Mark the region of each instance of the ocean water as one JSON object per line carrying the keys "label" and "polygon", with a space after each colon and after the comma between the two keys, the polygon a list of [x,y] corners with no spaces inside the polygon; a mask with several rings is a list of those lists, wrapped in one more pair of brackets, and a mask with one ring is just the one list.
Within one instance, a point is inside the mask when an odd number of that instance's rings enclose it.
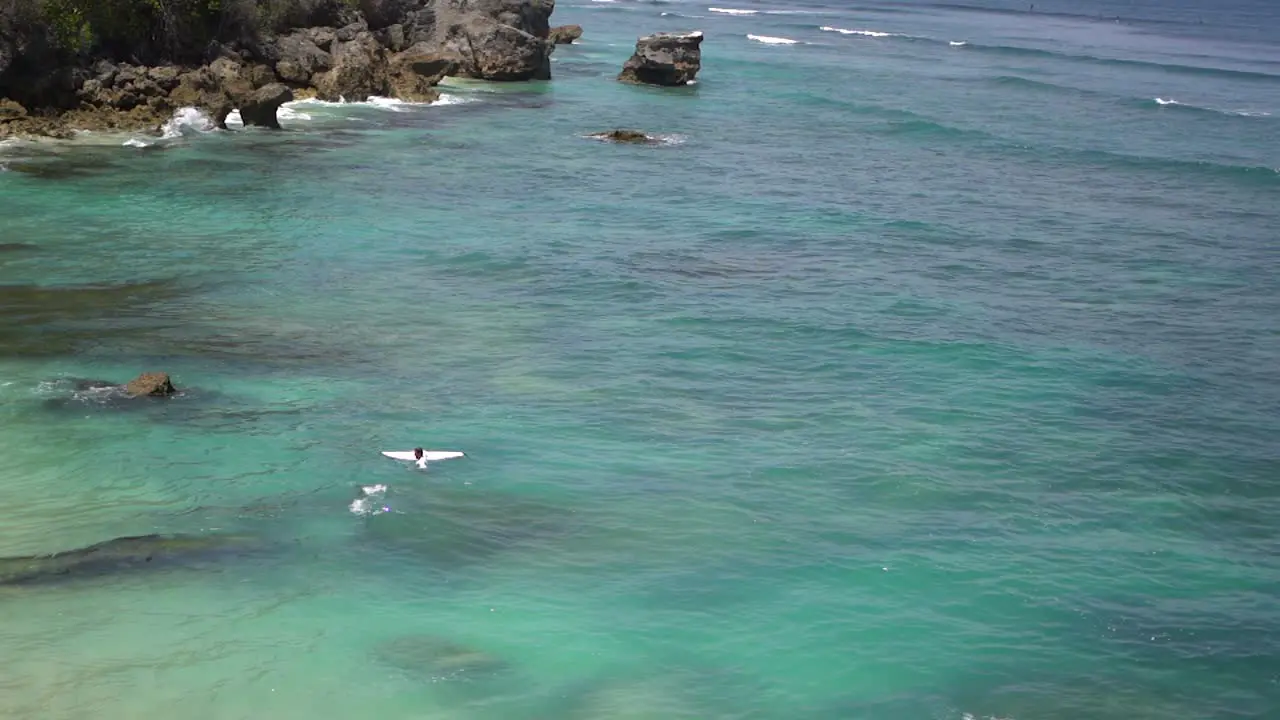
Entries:
{"label": "ocean water", "polygon": [[[556,50],[552,82],[515,85],[451,82],[442,104],[291,105],[282,132],[210,132],[189,112],[165,139],[106,136],[0,148],[0,557],[48,553],[151,532],[237,537],[222,551],[0,588],[0,717],[58,720],[402,719],[1157,720],[1280,718],[1280,9],[1262,0],[1217,3],[975,0],[971,3],[560,2],[552,20],[585,26],[582,43]],[[613,79],[640,33],[697,29],[706,32],[699,83],[683,90],[624,87]],[[167,370],[184,393],[170,400],[122,402],[76,389],[76,378],[122,382],[145,370]],[[418,472],[378,453],[417,446],[468,453]],[[584,136],[621,125],[662,136],[653,147],[613,146]]]}

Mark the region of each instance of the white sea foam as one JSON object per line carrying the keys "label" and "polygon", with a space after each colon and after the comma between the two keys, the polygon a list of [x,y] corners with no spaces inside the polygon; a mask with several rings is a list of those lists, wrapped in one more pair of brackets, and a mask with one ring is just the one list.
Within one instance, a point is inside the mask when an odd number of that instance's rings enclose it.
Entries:
{"label": "white sea foam", "polygon": [[151,144],[136,138],[131,138],[122,143],[123,147],[143,148],[150,147]]}
{"label": "white sea foam", "polygon": [[[294,108],[302,105],[317,107],[369,107],[392,112],[407,112],[416,107],[426,107],[432,105],[449,105],[468,101],[464,100],[453,100],[446,102],[442,102],[444,98],[433,103],[427,103],[411,102],[388,97],[376,96],[371,96],[364,102],[354,102],[346,101],[344,97],[338,101],[327,101],[311,98],[295,101],[285,105]],[[298,119],[311,119],[311,116],[300,113]],[[297,112],[292,108],[290,112]]]}
{"label": "white sea foam", "polygon": [[383,496],[387,489],[387,485],[381,484],[361,486],[362,497],[353,500],[349,505],[349,510],[354,514],[360,515],[379,514],[383,512],[389,512],[389,508],[382,505]]}
{"label": "white sea foam", "polygon": [[834,32],[846,35],[856,35],[870,37],[878,37],[876,38],[899,36],[898,34],[871,30],[851,29],[847,29],[828,26],[822,26],[820,30],[828,32]]}
{"label": "white sea foam", "polygon": [[308,121],[312,120],[312,116],[306,113],[300,112],[294,108],[290,107],[291,103],[285,103],[279,109],[277,113],[278,120],[283,121]]}
{"label": "white sea foam", "polygon": [[441,94],[440,98],[431,104],[433,106],[448,106],[468,104],[479,101],[475,98],[472,98],[449,94]]}
{"label": "white sea foam", "polygon": [[707,9],[711,12],[732,15],[741,16],[754,15],[760,11],[747,9],[724,8],[711,7]]}
{"label": "white sea foam", "polygon": [[162,128],[162,139],[175,139],[193,133],[205,133],[216,129],[211,119],[202,111],[193,107],[184,107],[178,109],[171,118]]}
{"label": "white sea foam", "polygon": [[1268,117],[1272,114],[1268,111],[1235,109],[1225,109],[1202,106],[1181,102],[1173,99],[1156,97],[1152,99],[1158,106],[1175,106],[1184,108],[1194,111],[1204,111],[1239,117]]}
{"label": "white sea foam", "polygon": [[792,39],[781,37],[767,36],[748,34],[746,37],[751,40],[762,43],[774,45],[793,45],[799,42]]}
{"label": "white sea foam", "polygon": [[967,41],[949,41],[949,45],[953,47],[960,47],[968,45]]}

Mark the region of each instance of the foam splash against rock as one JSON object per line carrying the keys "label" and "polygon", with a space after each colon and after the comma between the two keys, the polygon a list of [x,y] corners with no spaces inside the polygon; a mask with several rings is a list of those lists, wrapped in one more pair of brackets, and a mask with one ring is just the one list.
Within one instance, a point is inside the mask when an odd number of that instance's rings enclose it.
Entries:
{"label": "foam splash against rock", "polygon": [[205,133],[215,130],[216,126],[212,119],[203,111],[194,107],[182,107],[177,110],[171,118],[162,126],[161,139],[174,139],[194,134]]}

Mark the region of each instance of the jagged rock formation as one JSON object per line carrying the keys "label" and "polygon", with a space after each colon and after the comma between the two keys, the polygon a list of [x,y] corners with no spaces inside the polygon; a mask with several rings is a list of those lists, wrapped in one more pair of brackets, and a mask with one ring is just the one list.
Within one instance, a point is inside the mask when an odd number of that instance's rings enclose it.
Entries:
{"label": "jagged rock formation", "polygon": [[577,40],[582,36],[583,30],[581,26],[575,24],[555,27],[550,30],[548,40],[553,44],[571,44]]}
{"label": "jagged rock formation", "polygon": [[677,86],[686,85],[693,81],[700,68],[700,46],[704,36],[700,31],[684,33],[659,33],[639,38],[633,55],[624,65],[618,80],[629,83],[665,86]]}
{"label": "jagged rock formation", "polygon": [[[191,13],[185,33],[156,38],[171,27],[148,15],[153,4],[140,0],[64,0],[83,6],[84,28],[97,21],[106,30],[88,34],[94,44],[87,47],[68,45],[65,29],[38,14],[42,5],[32,0],[0,0],[0,138],[16,134],[68,136],[73,129],[97,130],[158,128],[180,107],[200,107],[222,128],[230,111],[239,108],[246,124],[277,128],[276,109],[297,93],[333,100],[360,101],[376,95],[427,103],[439,97],[434,87],[446,74],[501,82],[549,78],[554,41],[548,24],[555,0],[277,0],[259,9],[257,0],[225,0],[217,4],[193,3]],[[108,6],[137,14],[117,28]]]}

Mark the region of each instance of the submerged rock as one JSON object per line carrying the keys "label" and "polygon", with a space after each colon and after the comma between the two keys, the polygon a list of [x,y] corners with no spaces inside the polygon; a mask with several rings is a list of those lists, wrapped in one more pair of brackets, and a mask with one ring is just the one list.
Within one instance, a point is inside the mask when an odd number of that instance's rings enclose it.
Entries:
{"label": "submerged rock", "polygon": [[554,44],[571,44],[582,36],[583,30],[580,25],[572,24],[551,28],[548,35],[548,41]]}
{"label": "submerged rock", "polygon": [[464,674],[470,676],[488,675],[506,670],[509,666],[505,661],[483,651],[460,644],[444,638],[430,635],[408,635],[382,643],[375,648],[374,655],[380,662],[413,674],[419,674],[433,678],[458,676]]}
{"label": "submerged rock", "polygon": [[159,397],[169,396],[177,392],[170,379],[168,374],[161,372],[146,372],[125,385],[125,393],[131,397],[140,397],[144,396]]}
{"label": "submerged rock", "polygon": [[614,130],[592,133],[587,137],[618,143],[641,144],[657,144],[659,140],[641,131],[628,129],[614,129]]}
{"label": "submerged rock", "polygon": [[681,33],[659,33],[639,38],[633,55],[624,65],[617,80],[628,83],[667,86],[677,86],[686,85],[693,81],[700,68],[700,46],[704,37],[700,31]]}
{"label": "submerged rock", "polygon": [[152,569],[175,564],[192,563],[230,552],[245,551],[255,545],[250,539],[242,536],[218,535],[152,535],[123,537],[82,548],[51,554],[0,558],[0,585],[36,584],[73,578],[102,576],[142,568]]}

